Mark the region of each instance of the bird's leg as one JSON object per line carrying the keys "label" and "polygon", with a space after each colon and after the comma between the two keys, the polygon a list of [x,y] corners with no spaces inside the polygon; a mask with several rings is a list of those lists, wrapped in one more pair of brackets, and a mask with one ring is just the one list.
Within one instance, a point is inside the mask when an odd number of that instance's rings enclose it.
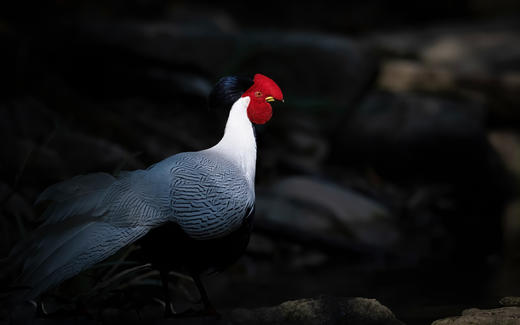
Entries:
{"label": "bird's leg", "polygon": [[38,318],[44,318],[48,316],[48,312],[46,310],[44,305],[43,300],[40,299],[36,301],[36,311],[35,311],[37,319]]}
{"label": "bird's leg", "polygon": [[169,287],[169,274],[168,270],[164,269],[161,269],[160,272],[161,281],[162,281],[163,292],[165,303],[165,314],[164,314],[166,318],[172,317],[175,315],[175,311],[172,304],[171,299]]}
{"label": "bird's leg", "polygon": [[191,275],[199,291],[201,298],[202,301],[204,305],[204,313],[208,315],[211,315],[220,316],[219,314],[213,306],[208,296],[204,286],[202,282],[198,273],[193,271],[190,271]]}

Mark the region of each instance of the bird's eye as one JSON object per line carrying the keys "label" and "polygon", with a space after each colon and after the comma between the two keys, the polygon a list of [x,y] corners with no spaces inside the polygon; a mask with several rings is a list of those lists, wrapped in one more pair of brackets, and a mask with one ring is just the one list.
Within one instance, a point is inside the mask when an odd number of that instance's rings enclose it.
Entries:
{"label": "bird's eye", "polygon": [[255,93],[256,98],[257,97],[262,97],[263,94],[261,93],[263,92],[257,91]]}

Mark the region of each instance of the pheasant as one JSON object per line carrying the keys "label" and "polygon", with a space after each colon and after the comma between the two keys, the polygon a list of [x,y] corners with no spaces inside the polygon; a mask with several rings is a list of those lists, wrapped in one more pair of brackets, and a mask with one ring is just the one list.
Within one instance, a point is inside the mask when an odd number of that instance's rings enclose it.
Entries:
{"label": "pheasant", "polygon": [[214,311],[199,277],[204,272],[219,271],[235,261],[243,252],[248,244],[254,211],[255,193],[256,144],[254,124],[265,124],[272,116],[272,101],[284,101],[282,92],[274,80],[257,73],[253,79],[233,76],[223,78],[218,81],[209,97],[210,106],[230,109],[223,137],[215,146],[205,150],[175,154],[143,170],[121,172],[116,176],[105,173],[81,175],[51,186],[41,193],[36,202],[51,201],[44,213],[44,223],[13,249],[7,260],[11,268],[21,269],[16,281],[17,286],[24,289],[16,294],[17,301],[35,299],[49,289],[112,255],[125,246],[138,241],[154,267],[159,269],[165,293],[166,315],[173,315],[168,288],[168,274],[171,269],[183,269],[192,276],[199,290],[206,310]]}

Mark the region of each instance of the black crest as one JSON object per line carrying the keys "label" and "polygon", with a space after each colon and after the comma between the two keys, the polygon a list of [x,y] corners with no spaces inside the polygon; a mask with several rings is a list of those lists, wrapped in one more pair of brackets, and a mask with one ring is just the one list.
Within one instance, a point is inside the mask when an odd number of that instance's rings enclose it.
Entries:
{"label": "black crest", "polygon": [[209,96],[209,107],[212,109],[230,109],[233,103],[239,99],[245,91],[249,89],[254,83],[253,79],[245,77],[233,76],[228,76],[220,79],[216,84],[212,90]]}

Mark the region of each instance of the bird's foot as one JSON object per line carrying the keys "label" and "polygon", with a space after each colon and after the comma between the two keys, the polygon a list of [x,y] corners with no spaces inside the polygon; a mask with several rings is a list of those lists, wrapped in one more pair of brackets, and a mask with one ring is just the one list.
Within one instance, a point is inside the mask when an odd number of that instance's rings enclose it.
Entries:
{"label": "bird's foot", "polygon": [[165,318],[171,318],[176,317],[177,314],[173,307],[174,306],[170,303],[165,305],[165,312],[164,314]]}

